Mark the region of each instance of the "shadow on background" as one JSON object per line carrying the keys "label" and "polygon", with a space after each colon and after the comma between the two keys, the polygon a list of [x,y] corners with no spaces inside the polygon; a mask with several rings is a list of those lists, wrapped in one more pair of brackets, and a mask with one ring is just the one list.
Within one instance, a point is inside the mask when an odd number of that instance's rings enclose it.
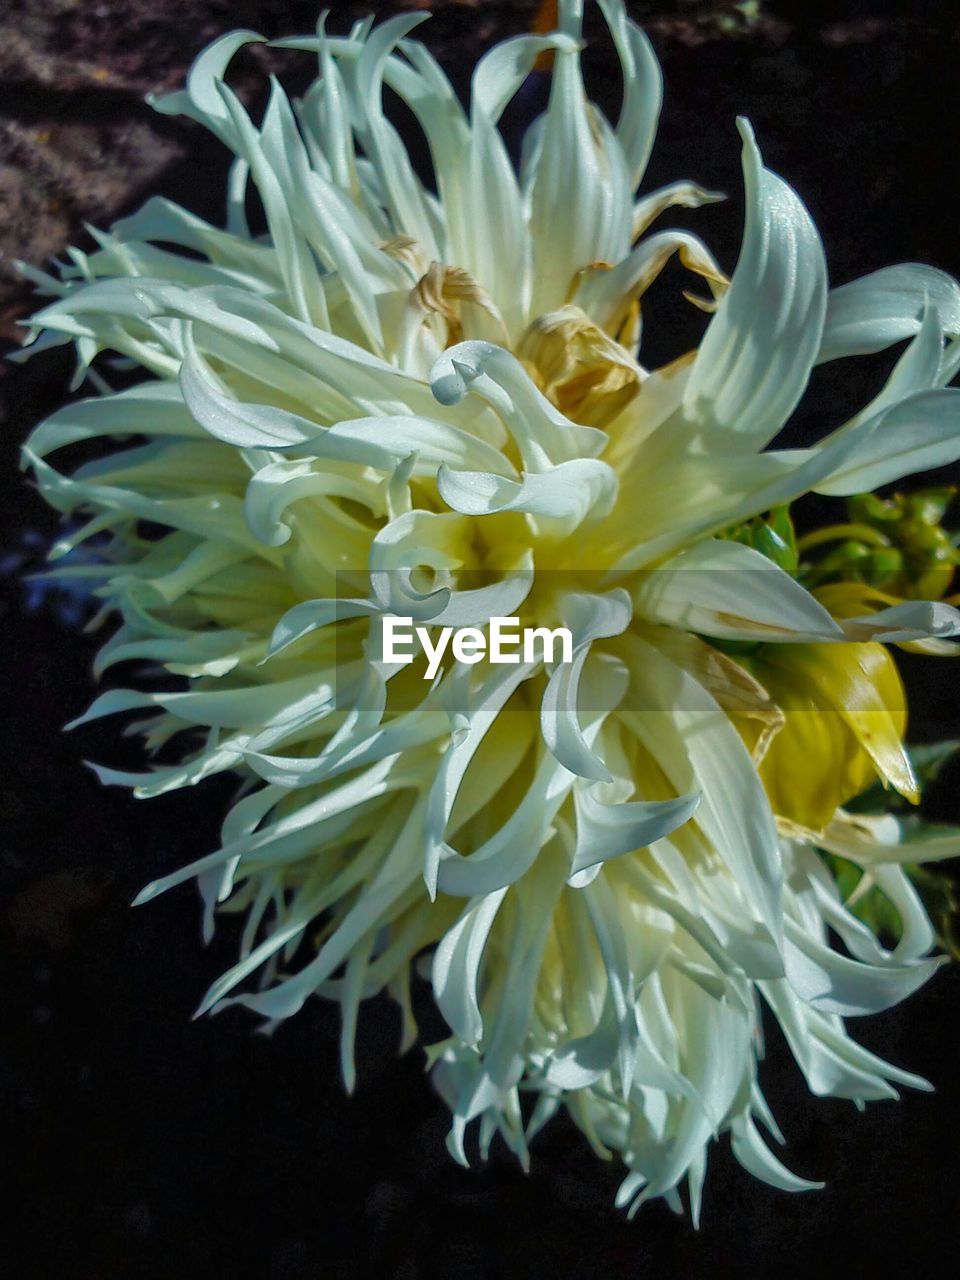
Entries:
{"label": "shadow on background", "polygon": [[[23,1276],[122,1277],[190,1276],[447,1278],[807,1276],[894,1271],[927,1277],[945,1268],[956,1246],[959,971],[945,970],[905,1006],[855,1028],[869,1048],[933,1080],[939,1092],[868,1107],[811,1100],[778,1035],[772,1032],[763,1084],[789,1141],[786,1162],[804,1176],[826,1178],[827,1191],[793,1198],[750,1180],[722,1145],[712,1154],[700,1234],[656,1203],[629,1224],[611,1208],[619,1171],[599,1163],[570,1124],[556,1123],[537,1141],[529,1177],[498,1152],[487,1169],[459,1171],[444,1152],[445,1112],[424,1078],[419,1051],[394,1060],[399,1020],[387,1002],[373,1001],[361,1016],[356,1096],[344,1097],[337,1072],[337,1012],[315,1001],[268,1041],[238,1012],[193,1024],[190,1011],[229,958],[228,946],[201,947],[197,898],[186,888],[134,912],[127,904],[147,880],[213,848],[230,785],[221,781],[144,805],[96,783],[81,759],[134,768],[140,757],[109,722],[65,737],[59,727],[89,703],[95,638],[79,634],[77,602],[24,591],[15,574],[38,566],[53,516],[16,474],[16,450],[31,425],[60,402],[70,371],[61,352],[10,372],[2,447],[3,697],[5,759],[0,776],[3,982],[7,1005],[0,1044],[0,1079],[7,1119],[4,1153]],[[798,188],[819,223],[836,283],[894,261],[925,260],[960,275],[960,129],[953,111],[960,40],[950,6],[763,4],[758,28],[724,35],[708,21],[717,5],[644,5],[664,67],[668,103],[647,186],[686,176],[733,193],[728,204],[672,221],[697,227],[728,268],[735,262],[742,213],[734,114],[751,117],[767,162]],[[185,0],[165,7],[149,38],[183,62],[215,31],[248,24],[273,34],[310,27],[313,6]],[[108,210],[118,215],[156,190],[216,219],[225,167],[217,148],[192,128],[158,122],[191,149]],[[12,83],[8,117],[22,125],[53,115],[64,129],[142,110],[138,90],[49,89]],[[529,7],[440,5],[420,35],[452,58],[461,85],[480,47],[521,27]],[[790,427],[791,442],[808,441],[834,425],[877,384],[877,368],[865,361],[834,386],[832,369],[817,376],[809,402]],[[909,662],[916,738],[958,736],[960,692],[949,665]],[[666,302],[679,279],[669,278],[648,308],[645,360],[655,365],[695,340],[697,321]],[[955,770],[933,796],[936,818],[959,820]],[[612,96],[609,57],[590,55],[602,102]],[[111,43],[77,52],[110,66]],[[364,6],[334,5],[333,27]],[[76,29],[73,41],[95,40],[96,26]]]}

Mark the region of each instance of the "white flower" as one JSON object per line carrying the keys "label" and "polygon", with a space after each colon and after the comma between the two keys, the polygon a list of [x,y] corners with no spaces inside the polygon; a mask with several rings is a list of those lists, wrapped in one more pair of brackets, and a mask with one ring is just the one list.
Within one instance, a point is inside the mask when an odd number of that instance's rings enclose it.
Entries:
{"label": "white flower", "polygon": [[[98,771],[148,797],[231,770],[244,780],[215,852],[145,888],[140,901],[195,877],[203,894],[207,938],[220,910],[245,915],[239,961],[205,995],[202,1010],[238,1002],[276,1021],[319,992],[343,1006],[343,1073],[349,1086],[359,1002],[386,988],[404,1008],[404,1045],[416,1039],[409,982],[421,955],[452,1036],[433,1050],[436,1082],[454,1112],[451,1150],[463,1160],[465,1127],[477,1118],[483,1150],[498,1131],[524,1160],[529,1135],[563,1104],[598,1151],[616,1150],[627,1167],[622,1203],[688,1190],[696,1218],[710,1139],[725,1131],[748,1170],[780,1187],[806,1187],[769,1152],[756,1123],[778,1136],[760,1090],[761,1003],[777,1018],[813,1093],[872,1100],[924,1082],[855,1046],[842,1019],[888,1007],[914,990],[937,968],[932,927],[901,864],[960,853],[953,832],[904,843],[894,818],[852,818],[838,807],[876,775],[915,799],[917,786],[902,744],[904,696],[883,640],[939,651],[960,631],[960,615],[945,602],[902,601],[866,582],[824,581],[816,592],[751,540],[761,515],[812,491],[844,497],[960,457],[957,391],[945,389],[960,364],[960,286],[930,267],[896,266],[830,292],[821,241],[799,197],[763,164],[749,125],[741,123],[747,219],[739,262],[729,282],[700,240],[683,232],[640,236],[666,207],[716,198],[686,181],[636,198],[657,125],[662,86],[651,47],[617,0],[599,0],[624,71],[623,111],[615,128],[586,100],[579,65],[581,5],[569,0],[554,35],[509,39],[479,62],[466,112],[427,50],[407,37],[423,14],[277,43],[319,56],[319,77],[297,104],[275,82],[259,127],[222,79],[232,55],[259,36],[243,31],[218,40],[195,62],[185,90],[154,105],[201,120],[234,152],[225,231],[156,198],[54,277],[31,274],[54,299],[32,321],[40,346],[71,340],[100,395],[65,407],[34,431],[25,456],[51,504],[86,521],[64,535],[53,556],[94,538],[105,611],[120,618],[97,667],[144,659],[186,682],[163,693],[110,689],[84,718],[137,710],[151,751],[185,734],[178,761],[136,776]],[[381,662],[383,616],[412,616],[421,625],[484,625],[495,615],[571,629],[573,663],[445,664],[435,681]],[[912,338],[878,397],[810,450],[768,450],[819,362],[881,349]],[[654,371],[639,363],[640,298],[673,253],[707,284],[711,317],[698,350]],[[496,126],[505,107],[545,51],[554,57],[549,109],[529,130],[517,174]],[[844,904],[822,849],[864,870],[858,893],[885,894],[903,922],[891,951]],[[411,107],[431,146],[437,190],[423,186],[382,106],[385,85]],[[64,476],[45,461],[54,450],[98,438],[134,437]],[[114,394],[91,361],[106,349],[153,377]],[[255,192],[265,232],[247,226]]]}

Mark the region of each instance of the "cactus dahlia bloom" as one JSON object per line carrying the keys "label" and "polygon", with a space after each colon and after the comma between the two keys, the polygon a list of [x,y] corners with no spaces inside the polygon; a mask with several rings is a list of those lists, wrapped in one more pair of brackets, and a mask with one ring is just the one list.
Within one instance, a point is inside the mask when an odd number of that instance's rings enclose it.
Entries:
{"label": "cactus dahlia bloom", "polygon": [[[567,0],[554,33],[506,40],[479,61],[465,110],[428,51],[408,36],[423,14],[277,42],[319,58],[319,78],[293,104],[275,81],[258,124],[223,80],[230,58],[257,35],[226,35],[197,58],[184,89],[154,105],[201,121],[235,153],[224,230],[155,198],[53,277],[31,273],[52,300],[30,322],[40,346],[72,340],[97,395],[66,406],[35,430],[24,455],[47,501],[72,518],[53,558],[86,541],[97,563],[63,571],[94,576],[104,613],[119,620],[96,666],[146,661],[168,676],[160,690],[110,689],[85,718],[134,711],[155,765],[142,775],[98,772],[149,797],[232,770],[242,781],[216,851],[144,889],[140,901],[195,878],[208,937],[223,912],[244,917],[237,964],[212,985],[202,1010],[240,1003],[274,1023],[319,994],[343,1006],[343,1076],[353,1084],[352,1047],[360,1000],[386,989],[403,1008],[405,1045],[416,1038],[410,982],[425,977],[451,1034],[429,1050],[436,1084],[454,1114],[450,1148],[463,1161],[467,1127],[478,1120],[481,1152],[498,1132],[525,1162],[530,1135],[564,1106],[601,1157],[616,1152],[626,1168],[620,1203],[678,1197],[684,1180],[696,1218],[710,1140],[725,1132],[746,1169],[784,1189],[811,1186],[784,1169],[759,1132],[778,1133],[759,1086],[763,1006],[779,1022],[811,1091],[865,1102],[925,1082],[857,1047],[843,1019],[890,1007],[936,970],[933,930],[903,864],[954,855],[960,839],[842,808],[873,780],[918,798],[904,735],[904,693],[884,642],[944,652],[960,621],[945,597],[955,557],[935,498],[862,499],[846,523],[795,542],[788,505],[809,491],[844,498],[960,457],[960,393],[945,387],[960,366],[960,285],[926,266],[895,266],[829,292],[823,246],[800,198],[763,163],[749,126],[741,122],[747,224],[731,279],[692,234],[646,229],[670,204],[697,205],[713,197],[687,181],[637,197],[657,123],[661,80],[650,46],[616,0],[599,0],[623,69],[623,109],[613,126],[586,99],[579,63],[581,4]],[[384,661],[383,618],[408,616],[426,629],[486,624],[495,616],[570,629],[572,661],[442,662],[435,675]],[[875,399],[809,449],[769,449],[819,363],[875,351],[910,340]],[[672,254],[700,280],[709,317],[699,348],[656,370],[641,364],[641,297]],[[529,131],[516,169],[497,128],[502,112],[542,54],[552,58],[550,105]],[[412,109],[430,146],[435,183],[420,180],[383,105],[385,86]],[[891,905],[900,927],[882,942],[854,910],[871,893]],[[52,469],[50,454],[98,438],[111,440],[69,475]],[[107,382],[117,360],[145,377],[117,392]],[[840,895],[837,867],[860,878],[852,900]]]}

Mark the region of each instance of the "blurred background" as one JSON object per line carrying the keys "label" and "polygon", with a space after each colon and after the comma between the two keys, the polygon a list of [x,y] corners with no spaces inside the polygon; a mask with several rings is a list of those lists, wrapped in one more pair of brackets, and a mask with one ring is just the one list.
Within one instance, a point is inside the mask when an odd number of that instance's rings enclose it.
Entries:
{"label": "blurred background", "polygon": [[[82,635],[86,601],[21,581],[41,564],[55,518],[18,474],[17,449],[32,425],[62,401],[70,376],[69,356],[57,352],[3,371],[0,562],[2,720],[0,776],[0,1114],[4,1116],[5,1248],[22,1276],[121,1277],[213,1276],[521,1280],[526,1277],[771,1276],[947,1272],[958,1241],[960,970],[951,966],[904,1006],[853,1028],[868,1047],[933,1081],[937,1091],[867,1108],[809,1098],[782,1042],[771,1033],[763,1084],[789,1142],[784,1159],[799,1174],[828,1181],[827,1191],[792,1197],[751,1180],[720,1143],[712,1155],[699,1234],[657,1202],[628,1224],[611,1206],[621,1171],[599,1164],[573,1126],[555,1122],[536,1142],[529,1176],[498,1150],[487,1167],[460,1171],[445,1153],[446,1109],[428,1087],[419,1050],[397,1059],[398,1016],[376,1001],[361,1014],[356,1095],[344,1097],[337,1068],[338,1012],[316,1001],[267,1040],[240,1011],[194,1023],[190,1015],[211,980],[230,960],[229,946],[201,946],[198,904],[187,887],[135,912],[127,905],[145,881],[213,848],[230,782],[139,804],[117,789],[101,788],[81,760],[136,768],[139,751],[118,739],[113,721],[64,736],[60,727],[90,703],[96,637]],[[663,221],[696,228],[729,271],[736,262],[742,215],[736,114],[752,119],[767,165],[784,175],[807,202],[825,240],[833,284],[904,259],[932,263],[960,276],[960,116],[956,113],[960,13],[945,3],[678,0],[628,4],[649,33],[663,64],[667,100],[647,188],[685,176],[731,194],[727,203]],[[318,15],[314,4],[255,0],[7,0],[0,16],[0,334],[8,351],[31,304],[10,259],[44,262],[159,192],[218,222],[227,156],[199,127],[152,113],[142,96],[179,87],[194,55],[220,33],[242,25],[272,36],[309,31]],[[419,32],[463,91],[476,58],[494,41],[531,28],[536,3],[330,4],[332,32],[369,11],[433,10]],[[907,663],[916,742],[960,736],[960,685],[949,663]],[[838,380],[827,369],[789,430],[795,442],[821,434],[862,403],[878,378],[875,364],[851,362]],[[668,275],[646,314],[644,363],[658,364],[691,346],[703,319],[668,302],[680,279]],[[235,84],[254,103],[267,66],[296,88],[312,75],[311,58],[253,49],[237,58]],[[619,83],[609,45],[599,44],[587,58],[588,87],[613,112]],[[928,817],[960,821],[957,768],[946,769],[926,799]],[[533,77],[506,121],[517,135],[544,104],[544,79]]]}

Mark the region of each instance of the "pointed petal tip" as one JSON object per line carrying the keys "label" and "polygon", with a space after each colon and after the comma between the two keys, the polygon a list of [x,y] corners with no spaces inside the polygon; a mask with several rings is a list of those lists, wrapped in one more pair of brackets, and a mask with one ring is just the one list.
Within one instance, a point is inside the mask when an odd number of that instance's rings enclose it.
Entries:
{"label": "pointed petal tip", "polygon": [[744,143],[745,147],[756,148],[756,139],[753,127],[749,119],[745,116],[736,116],[736,126],[739,134]]}

